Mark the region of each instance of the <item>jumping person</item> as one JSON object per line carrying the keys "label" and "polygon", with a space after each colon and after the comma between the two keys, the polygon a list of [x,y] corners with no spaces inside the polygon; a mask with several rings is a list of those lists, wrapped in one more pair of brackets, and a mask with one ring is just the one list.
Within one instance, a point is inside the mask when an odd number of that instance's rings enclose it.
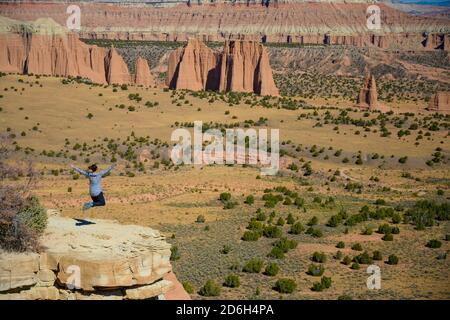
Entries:
{"label": "jumping person", "polygon": [[89,187],[90,195],[92,199],[92,202],[86,202],[83,206],[82,210],[84,211],[97,206],[105,206],[105,201],[103,193],[101,187],[101,178],[105,175],[109,173],[116,165],[112,165],[105,170],[95,173],[98,168],[96,164],[93,164],[88,167],[89,171],[85,171],[71,164],[71,166],[75,171],[88,178],[89,178]]}

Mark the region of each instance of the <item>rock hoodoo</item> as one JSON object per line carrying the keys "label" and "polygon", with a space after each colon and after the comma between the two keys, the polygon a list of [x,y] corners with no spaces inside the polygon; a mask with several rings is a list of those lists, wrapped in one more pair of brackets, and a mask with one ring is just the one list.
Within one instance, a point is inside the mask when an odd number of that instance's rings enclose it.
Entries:
{"label": "rock hoodoo", "polygon": [[218,87],[218,77],[217,68],[218,56],[202,42],[196,39],[189,39],[187,45],[172,52],[169,57],[166,83],[169,87],[179,89],[185,89],[197,91],[202,90],[216,90]]}
{"label": "rock hoodoo", "polygon": [[120,55],[119,55],[114,47],[111,47],[108,52],[105,58],[105,62],[106,80],[109,84],[127,84],[131,82],[129,71],[127,66]]}
{"label": "rock hoodoo", "polygon": [[141,57],[136,58],[135,67],[134,83],[138,85],[141,85],[147,87],[153,86],[156,84],[154,79],[150,71],[150,69],[147,60]]}
{"label": "rock hoodoo", "polygon": [[169,87],[176,89],[203,90],[213,90],[243,92],[253,92],[262,95],[267,95],[278,96],[279,93],[274,82],[267,52],[262,44],[252,41],[226,41],[224,48],[222,53],[215,53],[199,40],[195,39],[190,39],[184,48],[180,48],[171,53],[168,64],[168,69],[166,83]]}
{"label": "rock hoodoo", "polygon": [[428,109],[431,111],[441,112],[450,113],[450,92],[437,92],[431,99],[429,103]]}
{"label": "rock hoodoo", "polygon": [[363,85],[357,98],[357,106],[362,109],[375,110],[379,109],[378,97],[377,92],[376,86],[375,77],[368,72],[364,80]]}
{"label": "rock hoodoo", "polygon": [[38,253],[10,253],[0,252],[0,300],[5,299],[75,300],[92,299],[137,299],[162,298],[167,293],[174,298],[189,298],[171,272],[170,255],[170,246],[156,230],[140,226],[124,225],[105,220],[92,220],[93,224],[76,225],[76,220],[55,215],[49,217],[47,230],[41,241],[45,251]]}
{"label": "rock hoodoo", "polygon": [[90,79],[93,83],[106,84],[129,84],[134,83],[146,86],[154,86],[155,82],[146,60],[139,57],[135,63],[135,76],[131,76],[123,59],[114,48],[107,49],[88,45],[78,39],[78,35],[70,32],[49,19],[32,23],[27,23],[0,17],[0,26],[8,26],[0,29],[0,71],[12,73],[50,75],[68,77],[80,77]]}

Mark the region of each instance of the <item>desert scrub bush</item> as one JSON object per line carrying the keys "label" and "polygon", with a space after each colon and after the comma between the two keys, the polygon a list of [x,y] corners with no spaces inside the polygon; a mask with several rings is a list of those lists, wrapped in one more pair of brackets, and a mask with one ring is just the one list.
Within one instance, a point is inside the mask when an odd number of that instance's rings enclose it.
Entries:
{"label": "desert scrub bush", "polygon": [[261,237],[261,233],[258,231],[245,231],[242,237],[242,240],[245,241],[256,241]]}
{"label": "desert scrub bush", "polygon": [[307,225],[309,226],[313,226],[318,224],[318,218],[315,216],[314,216],[308,221]]}
{"label": "desert scrub bush", "polygon": [[179,252],[178,246],[174,245],[173,245],[170,250],[171,250],[171,254],[170,259],[171,261],[175,261],[181,258],[181,256]]}
{"label": "desert scrub bush", "polygon": [[311,289],[312,291],[316,291],[318,292],[322,291],[331,287],[331,285],[332,281],[330,277],[323,276],[320,282],[316,282],[314,283],[312,288]]}
{"label": "desert scrub bush", "polygon": [[268,264],[265,269],[264,274],[268,276],[275,276],[277,275],[279,271],[279,267],[277,263],[273,262],[272,262]]}
{"label": "desert scrub bush", "polygon": [[442,245],[441,241],[434,239],[427,241],[426,247],[431,248],[440,248]]}
{"label": "desert scrub bush", "polygon": [[321,230],[317,228],[316,228],[311,227],[306,230],[306,234],[308,234],[312,236],[312,237],[319,238],[323,236],[323,234]]}
{"label": "desert scrub bush", "polygon": [[196,221],[198,223],[204,223],[206,221],[204,216],[202,215],[198,215]]}
{"label": "desert scrub bush", "polygon": [[295,219],[292,214],[293,213],[289,213],[287,219],[287,224],[291,225],[295,223]]}
{"label": "desert scrub bush", "polygon": [[190,294],[194,293],[194,289],[192,285],[189,281],[183,281],[182,284],[185,291],[189,294]]}
{"label": "desert scrub bush", "polygon": [[359,270],[360,268],[360,267],[359,263],[355,262],[351,265],[351,269],[355,270]]}
{"label": "desert scrub bush", "polygon": [[391,254],[391,256],[390,254],[386,263],[391,265],[395,265],[398,264],[399,260],[399,259],[395,254]]}
{"label": "desert scrub bush", "polygon": [[384,259],[383,258],[382,255],[380,251],[375,251],[374,250],[372,259],[376,261],[380,261]]}
{"label": "desert scrub bush", "polygon": [[361,234],[364,235],[372,235],[373,231],[372,228],[368,227],[366,227],[362,230]]}
{"label": "desert scrub bush", "polygon": [[311,258],[312,261],[320,263],[325,263],[326,261],[326,257],[325,253],[321,252],[314,252]]}
{"label": "desert scrub bush", "polygon": [[203,287],[201,287],[198,293],[199,295],[207,297],[219,296],[221,291],[221,290],[220,286],[216,284],[213,280],[207,280]]}
{"label": "desert scrub bush", "polygon": [[305,230],[304,226],[299,222],[295,222],[291,227],[289,233],[297,235],[299,234]]}
{"label": "desert scrub bush", "polygon": [[262,260],[258,258],[251,258],[253,259],[248,260],[244,266],[243,269],[244,272],[251,273],[259,273],[261,270],[264,264]]}
{"label": "desert scrub bush", "polygon": [[254,196],[252,195],[248,195],[245,200],[244,203],[248,205],[250,205],[254,204]]}
{"label": "desert scrub bush", "polygon": [[240,280],[239,276],[233,273],[230,273],[225,279],[224,283],[223,285],[227,287],[234,288],[236,288],[240,286]]}
{"label": "desert scrub bush", "polygon": [[370,264],[374,261],[373,260],[369,255],[367,251],[364,252],[354,257],[354,262],[356,262],[360,264]]}
{"label": "desert scrub bush", "polygon": [[222,249],[221,248],[221,253],[224,254],[229,254],[227,253],[231,252],[231,246],[229,245],[224,245]]}
{"label": "desert scrub bush", "polygon": [[298,244],[297,241],[293,240],[290,240],[285,237],[282,238],[276,241],[272,244],[274,248],[280,249],[283,253],[287,253],[289,250],[294,249],[296,248]]}
{"label": "desert scrub bush", "polygon": [[351,265],[349,264],[353,261],[352,260],[350,256],[345,256],[343,260],[342,261],[343,264],[346,265]]}
{"label": "desert scrub bush", "polygon": [[345,248],[345,243],[343,241],[339,241],[336,245],[336,248],[342,249],[340,248]]}
{"label": "desert scrub bush", "polygon": [[394,239],[393,234],[389,233],[387,234],[385,234],[382,238],[383,241],[393,241]]}
{"label": "desert scrub bush", "polygon": [[279,227],[275,226],[267,225],[269,226],[265,226],[263,230],[263,235],[268,238],[280,238],[282,235],[282,231]]}
{"label": "desert scrub bush", "polygon": [[450,220],[450,203],[446,202],[440,203],[441,204],[431,201],[425,200],[421,200],[416,202],[412,208],[408,210],[404,215],[404,222],[409,223],[415,225],[416,229],[421,230],[427,227],[433,226],[435,224],[435,220],[441,221],[445,221]]}
{"label": "desert scrub bush", "polygon": [[283,259],[285,256],[285,252],[281,249],[277,247],[273,247],[267,256],[267,257],[277,259]]}
{"label": "desert scrub bush", "polygon": [[276,223],[276,225],[280,226],[284,226],[285,224],[285,220],[281,217],[279,217]]}
{"label": "desert scrub bush", "polygon": [[323,266],[324,265],[318,264],[320,265],[314,264],[310,264],[308,267],[307,274],[313,276],[322,276],[325,270]]}
{"label": "desert scrub bush", "polygon": [[295,290],[297,286],[294,280],[293,279],[285,278],[280,278],[275,284],[275,290],[281,293],[291,293]]}
{"label": "desert scrub bush", "polygon": [[360,243],[356,243],[352,245],[351,249],[357,251],[362,251],[363,249],[361,244]]}
{"label": "desert scrub bush", "polygon": [[45,229],[47,225],[47,217],[46,210],[41,206],[39,201],[37,197],[33,196],[27,201],[27,204],[18,212],[17,217],[18,221],[32,230],[36,231],[38,234],[42,234]]}

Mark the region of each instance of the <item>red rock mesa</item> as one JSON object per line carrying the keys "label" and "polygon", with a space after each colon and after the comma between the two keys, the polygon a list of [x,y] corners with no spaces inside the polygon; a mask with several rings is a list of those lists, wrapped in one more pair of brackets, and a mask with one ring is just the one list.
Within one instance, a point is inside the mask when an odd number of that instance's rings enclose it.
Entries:
{"label": "red rock mesa", "polygon": [[428,109],[432,111],[442,112],[446,113],[450,113],[450,92],[437,92],[432,98],[429,103]]}
{"label": "red rock mesa", "polygon": [[374,76],[368,73],[364,80],[363,85],[357,98],[357,106],[362,109],[371,110],[377,110],[379,107],[376,85]]}

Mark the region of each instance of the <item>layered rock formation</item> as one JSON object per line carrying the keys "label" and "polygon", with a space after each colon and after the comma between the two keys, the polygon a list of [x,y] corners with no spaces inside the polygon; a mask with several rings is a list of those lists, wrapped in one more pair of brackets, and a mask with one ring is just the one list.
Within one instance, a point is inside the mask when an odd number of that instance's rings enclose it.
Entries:
{"label": "layered rock formation", "polygon": [[377,93],[376,84],[374,76],[368,73],[364,80],[363,85],[357,98],[357,106],[362,109],[369,110],[375,110],[379,109],[378,97]]}
{"label": "layered rock formation", "polygon": [[134,83],[138,85],[141,85],[147,87],[154,86],[156,83],[150,71],[150,69],[147,60],[141,57],[136,58],[135,67]]}
{"label": "layered rock formation", "polygon": [[230,91],[237,92],[252,92],[262,95],[267,95],[278,96],[279,92],[275,85],[266,49],[259,43],[252,41],[228,41],[226,42],[222,53],[215,53],[200,41],[196,39],[190,39],[185,47],[178,49],[171,53],[168,62],[168,69],[166,83],[169,87],[177,89],[200,90],[218,90],[226,92]]}
{"label": "layered rock formation", "polygon": [[161,297],[175,286],[178,292],[171,293],[171,297],[189,298],[180,291],[180,285],[171,273],[170,256],[170,246],[158,232],[149,228],[129,225],[120,225],[114,222],[103,220],[96,220],[91,224],[76,226],[76,220],[51,215],[42,243],[46,250],[39,254],[34,253],[22,254],[0,253],[0,299],[36,299],[47,300],[70,299],[144,299]]}
{"label": "layered rock formation", "polygon": [[450,92],[437,92],[431,99],[429,103],[428,109],[432,111],[448,113],[450,113]]}
{"label": "layered rock formation", "polygon": [[[382,37],[383,48],[400,46],[404,49],[421,49],[422,33],[450,34],[449,19],[416,16],[410,15],[382,3],[377,3],[381,10],[381,30],[372,31],[367,28],[367,7],[374,1],[315,1],[276,1],[277,5],[261,6],[260,2],[230,3],[225,4],[216,2],[212,4],[190,5],[181,4],[167,8],[157,8],[146,5],[125,6],[108,4],[82,2],[78,3],[83,13],[83,22],[80,34],[82,38],[101,39],[179,41],[186,41],[194,35],[205,41],[220,41],[241,39],[261,41],[264,37],[268,42],[287,42],[308,44],[341,43],[362,46],[372,46],[372,36]],[[43,4],[38,2],[20,1],[20,2],[0,4],[0,15],[22,20],[30,21],[42,17],[43,12],[61,25],[65,25],[67,19],[66,4],[56,2]],[[396,38],[411,45],[407,47],[396,42]],[[417,40],[412,43],[411,38]]]}
{"label": "layered rock formation", "polygon": [[154,85],[154,80],[150,72],[147,62],[141,58],[136,60],[135,76],[131,76],[124,61],[114,48],[107,49],[88,45],[79,40],[78,35],[67,31],[53,21],[49,20],[32,23],[25,23],[3,18],[0,21],[0,71],[12,73],[50,75],[68,77],[80,77],[89,79],[95,83],[104,84],[127,84],[136,83],[140,85],[150,86]]}
{"label": "layered rock formation", "polygon": [[179,48],[170,54],[168,62],[168,69],[166,79],[166,83],[169,87],[179,89],[185,89],[197,91],[202,90],[216,90],[218,87],[218,79],[217,64],[220,57],[216,54],[203,43],[196,39],[190,39],[185,47]]}

